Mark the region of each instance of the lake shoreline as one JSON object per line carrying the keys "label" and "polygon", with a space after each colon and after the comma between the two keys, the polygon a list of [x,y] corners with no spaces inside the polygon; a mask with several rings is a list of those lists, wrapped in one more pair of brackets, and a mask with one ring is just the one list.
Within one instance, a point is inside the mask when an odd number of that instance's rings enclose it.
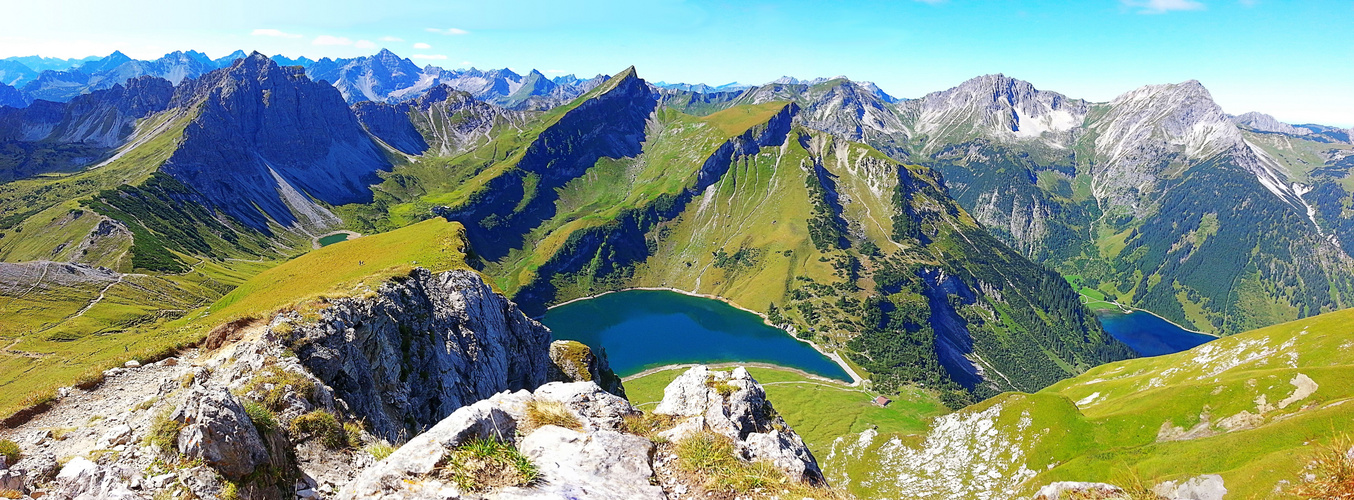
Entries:
{"label": "lake shoreline", "polygon": [[647,369],[642,371],[622,378],[622,382],[626,382],[665,371],[676,370],[684,370],[703,365],[713,369],[721,369],[741,367],[748,367],[788,371],[815,381],[825,382],[844,387],[853,387],[855,386],[844,381],[821,376],[800,369],[772,363],[758,362],[721,362],[719,363],[681,363],[664,365]]}
{"label": "lake shoreline", "polygon": [[1098,313],[1102,311],[1117,312],[1113,309],[1107,308],[1091,308],[1088,304],[1097,302],[1111,304],[1118,308],[1117,314],[1131,314],[1135,312],[1142,312],[1150,314],[1183,330],[1189,332],[1218,338],[1222,338],[1221,335],[1200,331],[1193,330],[1182,326],[1160,315],[1148,310],[1130,307],[1122,304],[1116,301],[1104,300],[1095,300],[1077,290],[1079,296],[1086,299],[1091,300],[1091,302],[1083,302],[1084,305],[1091,309],[1093,313]]}
{"label": "lake shoreline", "polygon": [[[547,310],[585,300],[593,299],[614,293],[636,290],[672,292],[690,296],[720,301],[736,309],[753,314],[759,317],[765,325],[775,328],[784,332],[792,339],[806,344],[841,367],[852,380],[847,386],[854,387],[860,386],[865,380],[836,352],[830,352],[813,342],[797,337],[781,326],[773,324],[765,314],[743,307],[729,299],[715,295],[701,293],[666,287],[629,287],[616,290],[612,290],[588,296],[573,299],[548,307]],[[780,365],[765,364],[769,366],[778,366]],[[533,318],[539,321],[541,317]],[[820,378],[824,377],[813,375]]]}
{"label": "lake shoreline", "polygon": [[349,241],[361,237],[361,234],[353,231],[345,230],[338,230],[312,237],[312,243],[313,249],[318,249],[326,245],[321,245],[320,240],[327,237],[345,233],[347,237],[344,241]]}
{"label": "lake shoreline", "polygon": [[1118,314],[1127,315],[1140,312],[1152,315],[1184,331],[1216,338],[1222,338],[1222,336],[1212,333],[1194,330],[1184,327],[1160,315],[1148,310],[1122,306],[1121,304],[1114,303],[1121,308],[1118,312],[1112,309],[1093,309],[1093,312],[1107,311],[1113,314]]}

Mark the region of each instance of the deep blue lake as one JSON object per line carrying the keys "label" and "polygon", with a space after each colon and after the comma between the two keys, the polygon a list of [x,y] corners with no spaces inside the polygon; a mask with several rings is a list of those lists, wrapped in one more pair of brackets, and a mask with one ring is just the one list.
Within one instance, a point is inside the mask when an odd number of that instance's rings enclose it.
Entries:
{"label": "deep blue lake", "polygon": [[605,349],[611,368],[622,377],[664,365],[686,363],[760,362],[795,368],[821,376],[846,381],[851,379],[840,366],[808,345],[794,339],[782,330],[766,325],[759,316],[718,301],[666,291],[629,290],[567,304],[548,310],[541,321],[552,330],[555,339],[577,340],[596,350]]}
{"label": "deep blue lake", "polygon": [[1101,310],[1096,313],[1104,329],[1115,338],[1123,342],[1140,355],[1145,356],[1156,356],[1184,351],[1217,338],[1212,336],[1191,332],[1148,312],[1140,311],[1126,313],[1110,310]]}

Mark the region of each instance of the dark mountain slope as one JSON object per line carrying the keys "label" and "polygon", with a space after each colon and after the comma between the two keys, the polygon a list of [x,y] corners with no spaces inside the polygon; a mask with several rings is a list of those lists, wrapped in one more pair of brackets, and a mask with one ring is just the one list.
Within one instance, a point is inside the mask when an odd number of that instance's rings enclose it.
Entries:
{"label": "dark mountain slope", "polygon": [[182,142],[161,170],[201,194],[203,203],[235,218],[257,230],[267,232],[269,220],[285,225],[327,226],[338,221],[315,201],[334,205],[369,201],[372,193],[367,186],[379,180],[375,172],[390,168],[389,161],[365,132],[334,87],[310,80],[300,71],[282,67],[257,52],[226,69],[219,70],[180,88],[173,99],[181,106],[196,106],[199,113],[184,131]]}

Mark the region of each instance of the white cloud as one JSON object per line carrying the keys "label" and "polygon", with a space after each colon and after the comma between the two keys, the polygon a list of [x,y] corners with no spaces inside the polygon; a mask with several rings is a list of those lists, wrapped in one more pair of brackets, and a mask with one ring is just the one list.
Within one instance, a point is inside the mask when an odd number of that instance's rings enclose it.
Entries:
{"label": "white cloud", "polygon": [[420,42],[416,43],[411,46],[415,49],[428,49],[432,48],[430,44]]}
{"label": "white cloud", "polygon": [[411,59],[418,60],[443,60],[447,59],[447,55],[433,54],[414,54],[408,57]]}
{"label": "white cloud", "polygon": [[426,31],[428,32],[441,34],[446,35],[465,35],[470,33],[466,30],[455,28],[440,29],[436,28],[427,28]]}
{"label": "white cloud", "polygon": [[391,36],[385,36],[387,37],[382,37],[378,40],[388,42],[404,42],[404,40],[400,38]]}
{"label": "white cloud", "polygon": [[354,47],[362,49],[370,49],[378,47],[375,43],[368,40],[360,40],[354,43]]}
{"label": "white cloud", "polygon": [[472,62],[468,61],[462,61],[460,64],[460,65],[465,66],[470,66]]}
{"label": "white cloud", "polygon": [[1199,1],[1195,0],[1121,0],[1121,3],[1127,7],[1134,8],[1141,8],[1137,13],[1144,14],[1161,14],[1173,11],[1203,10],[1207,7]]}
{"label": "white cloud", "polygon": [[264,36],[286,38],[302,38],[302,35],[298,34],[287,33],[277,29],[254,29],[250,34],[254,36]]}
{"label": "white cloud", "polygon": [[565,70],[553,69],[552,69],[545,70],[545,73],[558,74],[566,73],[565,72]]}
{"label": "white cloud", "polygon": [[312,45],[324,46],[347,45],[352,45],[353,43],[351,40],[345,37],[337,37],[326,35],[322,35],[317,37],[312,41]]}

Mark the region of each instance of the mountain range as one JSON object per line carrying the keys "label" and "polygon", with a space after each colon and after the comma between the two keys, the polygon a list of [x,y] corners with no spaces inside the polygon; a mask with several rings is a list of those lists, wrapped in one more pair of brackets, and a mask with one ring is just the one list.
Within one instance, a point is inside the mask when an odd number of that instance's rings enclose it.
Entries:
{"label": "mountain range", "polygon": [[[1287,125],[1261,114],[1226,115],[1198,82],[1141,87],[1104,104],[1070,98],[1003,75],[988,75],[915,99],[897,99],[870,84],[841,77],[800,80],[788,77],[741,91],[685,85],[652,86],[630,73],[587,80],[510,72],[422,68],[388,51],[355,59],[279,62],[259,54],[213,60],[189,50],[147,63],[116,54],[63,72],[47,71],[24,89],[79,73],[90,86],[128,74],[151,73],[61,102],[44,100],[0,112],[0,134],[11,153],[0,172],[42,188],[12,190],[4,209],[5,228],[45,227],[53,248],[34,248],[15,239],[0,241],[6,260],[61,258],[65,249],[88,247],[91,227],[66,225],[60,200],[77,199],[131,234],[129,251],[114,269],[183,269],[189,256],[271,255],[279,238],[289,245],[340,226],[379,232],[436,214],[465,223],[479,259],[527,309],[625,284],[682,281],[781,315],[791,326],[864,349],[860,322],[867,303],[823,306],[832,296],[757,285],[744,297],[738,288],[765,276],[736,277],[740,265],[760,267],[770,247],[747,246],[751,227],[725,233],[702,269],[688,248],[670,256],[640,235],[681,229],[691,199],[713,199],[736,161],[754,162],[776,144],[811,172],[799,217],[810,221],[813,253],[836,262],[828,274],[884,310],[899,310],[892,287],[940,290],[998,314],[1009,294],[974,292],[997,283],[1046,278],[1035,264],[1017,278],[971,274],[990,256],[1009,268],[1031,259],[1124,306],[1143,307],[1189,328],[1226,334],[1341,308],[1350,300],[1354,265],[1343,242],[1354,241],[1344,204],[1354,197],[1342,185],[1351,151],[1348,132],[1331,127]],[[987,321],[955,309],[960,325],[926,333],[946,340],[925,357],[948,370],[944,378],[968,389],[1037,388],[1052,382],[1017,357],[1002,361],[996,344],[972,354]],[[599,214],[572,191],[579,178],[608,178],[643,167],[654,177],[610,187],[647,194]],[[937,244],[937,237],[964,240],[950,252],[891,260],[857,249]],[[120,180],[114,184],[33,178],[62,171]],[[1019,369],[1025,382],[996,383],[989,373]],[[630,96],[607,114],[595,114],[620,88]],[[169,216],[156,208],[159,199],[192,202]],[[896,324],[949,324],[933,316],[898,320]],[[1062,359],[1067,374],[1096,364]],[[943,228],[926,214],[946,204]],[[927,168],[908,182],[906,164]],[[705,138],[690,135],[696,129],[724,130]],[[815,327],[825,313],[841,323]],[[773,275],[804,273],[797,264]],[[714,148],[697,155],[699,140]],[[700,274],[669,273],[690,266]]]}
{"label": "mountain range", "polygon": [[[869,378],[869,392],[900,397],[918,393],[958,412],[939,420],[920,452],[853,427],[827,477],[857,486],[915,480],[938,498],[1029,492],[1033,479],[1101,478],[1113,452],[1204,438],[1305,419],[1298,407],[1266,400],[1300,401],[1311,350],[1334,356],[1350,347],[1333,341],[1289,349],[1306,328],[1276,326],[1197,350],[1205,361],[1143,359],[1105,331],[1086,301],[1145,309],[1190,329],[1226,336],[1346,308],[1354,297],[1354,193],[1351,130],[1283,123],[1263,113],[1226,114],[1199,81],[1143,86],[1103,103],[1074,98],[1004,75],[984,75],[918,98],[902,99],[848,78],[780,79],[760,86],[650,85],[634,67],[588,79],[416,65],[388,51],[354,59],[297,60],[238,52],[217,60],[189,50],[142,62],[116,53],[1,89],[0,140],[0,335],[12,341],[0,357],[0,407],[29,411],[51,402],[10,389],[35,381],[88,386],[132,350],[159,358],[194,345],[212,349],[264,324],[329,383],[355,394],[370,389],[325,349],[346,349],[343,339],[381,328],[383,348],[425,341],[402,324],[438,318],[444,301],[419,295],[437,289],[428,270],[460,269],[458,290],[485,290],[517,322],[562,302],[626,288],[669,288],[728,299],[834,356]],[[381,435],[426,428],[474,398],[429,399],[409,408],[362,398],[383,413]],[[1272,356],[1289,370],[1264,374],[1264,388],[1224,371],[1254,361],[1260,371]],[[310,327],[323,319],[327,348],[281,324]],[[334,232],[371,235],[312,252]],[[379,294],[392,312],[405,320],[387,321],[367,308]],[[1141,390],[1173,401],[1143,410]],[[1001,477],[982,479],[961,472],[975,463]],[[924,454],[949,449],[966,454],[939,462]],[[1139,427],[1113,427],[1123,414]],[[1222,391],[1240,396],[1209,404]]]}
{"label": "mountain range", "polygon": [[[607,79],[602,75],[583,80],[571,75],[548,78],[535,69],[522,76],[509,69],[491,70],[466,69],[447,70],[431,65],[421,68],[387,50],[383,50],[375,55],[343,59],[322,58],[318,61],[303,57],[294,59],[279,55],[270,58],[281,66],[301,66],[311,80],[328,82],[337,87],[349,104],[364,101],[384,101],[395,102],[419,96],[433,86],[443,84],[468,92],[487,102],[514,109],[547,109],[572,99]],[[198,51],[175,51],[155,60],[135,60],[117,51],[107,57],[68,61],[69,65],[50,63],[35,63],[33,58],[11,58],[0,60],[0,94],[0,106],[22,107],[37,100],[65,102],[79,95],[108,88],[132,78],[151,76],[165,79],[176,85],[184,79],[195,79],[211,71],[223,68],[247,56],[242,50],[217,59],[212,59]],[[27,62],[46,69],[37,69],[27,66]],[[17,95],[6,87],[17,88]]]}

